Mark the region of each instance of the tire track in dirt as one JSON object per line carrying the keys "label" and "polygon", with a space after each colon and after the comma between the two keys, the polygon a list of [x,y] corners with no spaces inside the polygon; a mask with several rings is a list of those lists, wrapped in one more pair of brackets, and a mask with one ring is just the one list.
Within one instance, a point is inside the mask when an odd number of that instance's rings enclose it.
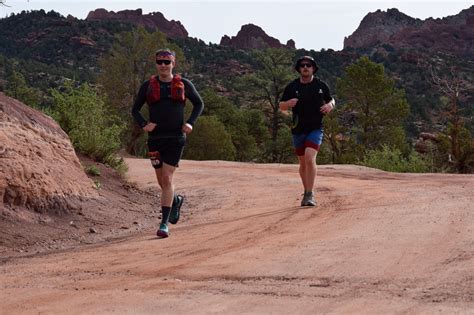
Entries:
{"label": "tire track in dirt", "polygon": [[[187,199],[182,221],[171,229],[171,238],[157,241],[153,236],[154,232],[50,255],[14,260],[0,267],[1,292],[6,295],[0,306],[8,312],[38,310],[54,313],[67,309],[68,313],[154,313],[158,311],[170,313],[278,313],[291,311],[300,313],[329,312],[343,313],[408,312],[467,312],[473,309],[471,264],[474,247],[472,240],[472,198],[468,192],[474,189],[472,177],[456,176],[400,174],[387,173],[354,166],[320,167],[317,185],[318,207],[299,207],[301,186],[296,165],[260,165],[226,162],[198,162],[184,161],[176,176],[179,191],[185,193]],[[143,189],[157,188],[147,160],[130,160],[130,177]]]}

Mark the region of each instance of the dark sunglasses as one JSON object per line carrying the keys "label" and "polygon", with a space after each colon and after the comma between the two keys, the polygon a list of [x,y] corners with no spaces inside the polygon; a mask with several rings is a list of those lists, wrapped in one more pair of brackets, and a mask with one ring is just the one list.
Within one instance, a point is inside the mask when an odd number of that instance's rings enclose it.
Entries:
{"label": "dark sunglasses", "polygon": [[172,61],[167,59],[163,60],[162,59],[158,59],[157,61],[156,59],[156,64],[160,65],[164,64],[166,65],[170,65]]}
{"label": "dark sunglasses", "polygon": [[299,66],[299,68],[305,68],[303,67],[309,68],[313,67],[313,65],[308,63],[301,63]]}

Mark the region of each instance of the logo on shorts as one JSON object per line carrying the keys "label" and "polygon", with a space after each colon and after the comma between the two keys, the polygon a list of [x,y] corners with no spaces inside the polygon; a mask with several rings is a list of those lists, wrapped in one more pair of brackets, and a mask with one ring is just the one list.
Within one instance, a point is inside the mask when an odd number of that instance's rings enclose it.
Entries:
{"label": "logo on shorts", "polygon": [[160,164],[160,159],[158,158],[153,158],[155,159],[151,159],[151,162],[152,166],[159,166]]}
{"label": "logo on shorts", "polygon": [[154,152],[149,152],[148,155],[149,155],[152,166],[159,166],[161,161],[160,160],[160,153],[157,151],[152,151]]}
{"label": "logo on shorts", "polygon": [[321,94],[323,94],[323,92],[321,88],[318,93]]}

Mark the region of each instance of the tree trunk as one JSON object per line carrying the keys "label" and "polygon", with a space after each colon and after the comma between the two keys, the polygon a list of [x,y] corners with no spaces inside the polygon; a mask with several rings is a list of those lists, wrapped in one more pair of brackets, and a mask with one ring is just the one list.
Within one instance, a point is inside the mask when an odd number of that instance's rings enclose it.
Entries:
{"label": "tree trunk", "polygon": [[278,106],[273,106],[272,128],[272,140],[273,144],[272,157],[272,163],[277,162],[277,155],[278,155],[276,151],[277,150],[276,145],[278,133],[278,125],[279,119]]}

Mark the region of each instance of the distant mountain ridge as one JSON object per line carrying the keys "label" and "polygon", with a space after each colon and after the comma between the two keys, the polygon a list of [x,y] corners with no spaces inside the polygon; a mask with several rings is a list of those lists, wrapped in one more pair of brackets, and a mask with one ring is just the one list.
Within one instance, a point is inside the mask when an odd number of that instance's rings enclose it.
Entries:
{"label": "distant mountain ridge", "polygon": [[131,23],[137,26],[142,26],[154,31],[160,31],[167,35],[170,38],[184,38],[189,36],[187,31],[180,21],[167,20],[161,12],[155,12],[148,14],[143,14],[142,9],[130,10],[125,10],[116,12],[107,10],[102,8],[89,12],[89,13],[85,20],[89,21],[112,20]]}
{"label": "distant mountain ridge", "polygon": [[[161,12],[153,12],[149,14],[143,14],[142,9],[130,10],[124,10],[116,12],[107,10],[103,8],[99,8],[93,11],[90,11],[85,21],[101,21],[110,20],[130,23],[136,26],[142,26],[150,30],[163,32],[168,37],[174,39],[188,37],[188,32],[180,21],[171,20],[167,20]],[[279,42],[279,40],[270,36],[259,26],[252,24],[247,24],[242,26],[237,35],[232,37],[225,35],[221,38],[220,45],[229,46],[238,49],[250,49],[279,48],[286,47],[295,49],[295,42],[291,39],[287,41],[286,45]]]}
{"label": "distant mountain ridge", "polygon": [[[408,122],[411,134],[421,131],[431,132],[442,129],[442,117],[435,115],[441,105],[439,92],[431,85],[430,64],[447,74],[447,67],[455,67],[465,84],[460,105],[468,122],[470,130],[474,130],[472,102],[474,98],[474,84],[471,79],[474,72],[473,58],[466,55],[457,55],[453,52],[465,51],[474,41],[462,40],[458,46],[448,45],[446,50],[436,50],[436,46],[419,49],[422,38],[411,41],[388,44],[409,29],[422,30],[428,27],[429,22],[412,18],[394,9],[388,12],[391,17],[380,11],[368,14],[361,23],[359,29],[351,35],[352,45],[341,51],[327,50],[316,51],[300,49],[293,52],[298,56],[305,54],[313,56],[320,65],[319,75],[332,87],[336,86],[337,78],[342,76],[346,67],[362,56],[369,56],[372,61],[383,64],[388,74],[396,80],[398,87],[404,89],[409,100],[412,114]],[[143,15],[140,10],[102,19],[92,15],[89,20],[78,19],[71,16],[65,17],[56,12],[40,10],[16,14],[0,20],[0,91],[5,86],[12,69],[22,72],[30,85],[43,90],[60,86],[67,78],[85,82],[94,82],[100,70],[99,59],[110,50],[117,34],[136,30],[136,24],[122,20],[123,16]],[[232,97],[237,94],[233,79],[255,71],[257,66],[250,50],[271,47],[294,47],[294,41],[289,41],[286,46],[268,35],[257,25],[244,25],[239,33],[233,37],[225,36],[220,45],[209,43],[188,36],[171,39],[182,49],[187,61],[192,65],[187,75],[192,79],[198,78],[197,87],[214,86],[220,94]],[[464,30],[454,35],[461,39],[472,31],[464,28],[473,23],[472,8],[448,18],[449,23],[444,24]],[[369,41],[368,35],[364,38],[363,30],[371,31],[377,40]],[[140,23],[141,18],[137,18],[135,23]],[[435,24],[445,20],[437,19]],[[270,39],[266,44],[265,35]]]}
{"label": "distant mountain ridge", "polygon": [[474,6],[462,11],[458,14],[440,19],[435,19],[431,18],[424,20],[416,19],[402,13],[395,9],[390,9],[385,12],[380,10],[368,14],[364,17],[356,31],[351,36],[344,38],[344,49],[351,48],[372,48],[379,45],[387,44],[396,49],[410,48],[415,49],[419,48],[434,51],[439,51],[464,56],[474,56]]}
{"label": "distant mountain ridge", "polygon": [[286,45],[282,44],[279,40],[268,35],[265,32],[262,28],[256,25],[252,24],[247,24],[242,26],[240,30],[236,36],[230,37],[227,35],[225,35],[221,38],[220,45],[233,47],[239,49],[262,49],[270,47],[271,48],[281,48],[285,47],[295,49],[295,42],[291,39],[287,41]]}

